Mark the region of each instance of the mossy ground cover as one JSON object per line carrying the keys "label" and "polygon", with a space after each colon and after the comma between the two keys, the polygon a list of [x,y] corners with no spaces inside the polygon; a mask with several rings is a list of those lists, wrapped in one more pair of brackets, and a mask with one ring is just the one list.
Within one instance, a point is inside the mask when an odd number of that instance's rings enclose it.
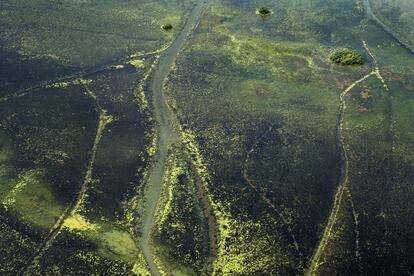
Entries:
{"label": "mossy ground cover", "polygon": [[94,1],[76,1],[52,2],[41,0],[30,1],[20,0],[2,1],[2,16],[0,25],[3,30],[4,47],[14,48],[28,57],[48,57],[61,63],[74,66],[94,65],[135,52],[147,52],[156,50],[171,40],[174,34],[164,34],[159,26],[164,22],[170,22],[180,28],[183,17],[191,6],[191,1],[102,1],[98,3]]}
{"label": "mossy ground cover", "polygon": [[56,238],[55,242],[46,251],[39,262],[37,273],[85,273],[109,273],[119,275],[133,274],[132,269],[137,261],[140,250],[137,244],[137,225],[131,225],[127,220],[129,203],[143,184],[143,174],[148,160],[147,149],[149,134],[146,130],[151,129],[147,110],[142,108],[137,100],[138,88],[143,77],[155,59],[150,58],[138,62],[134,62],[135,66],[128,64],[112,68],[89,76],[85,84],[85,88],[94,99],[101,110],[105,110],[106,114],[111,120],[104,130],[97,146],[96,158],[93,163],[91,178],[87,183],[85,193],[76,207],[65,221],[61,232]]}
{"label": "mossy ground cover", "polygon": [[[38,84],[44,81],[57,78],[62,75],[69,74],[75,71],[76,67],[71,69],[64,66],[53,60],[46,58],[29,58],[12,50],[1,48],[0,51],[0,64],[1,68],[0,75],[0,98],[8,96],[19,90]],[[0,45],[4,45],[1,40]]]}
{"label": "mossy ground cover", "polygon": [[389,26],[397,33],[412,45],[414,45],[414,8],[411,1],[404,0],[400,0],[392,1],[388,0],[384,1],[375,0],[371,0],[371,3],[373,10],[377,16]]}
{"label": "mossy ground cover", "polygon": [[[414,193],[412,185],[414,166],[412,110],[414,82],[414,58],[378,26],[367,20],[360,2],[342,0],[282,1],[213,1],[186,49],[179,58],[167,84],[169,99],[183,126],[182,138],[196,161],[187,160],[182,149],[170,154],[165,187],[153,235],[153,243],[159,265],[172,274],[196,274],[202,272],[206,251],[206,224],[194,186],[197,173],[200,174],[217,218],[218,250],[212,269],[216,275],[292,275],[303,274],[320,239],[332,206],[341,166],[337,133],[339,94],[356,80],[376,69],[375,73],[353,88],[345,98],[347,106],[344,124],[345,147],[349,154],[349,180],[347,194],[341,201],[333,231],[322,255],[324,262],[314,271],[317,275],[334,274],[374,273],[406,275],[412,272]],[[84,194],[65,220],[54,241],[46,248],[32,272],[40,274],[74,274],[147,275],[148,271],[138,245],[143,185],[148,158],[154,153],[154,137],[148,132],[153,128],[145,95],[151,95],[142,82],[154,60],[137,58],[87,76],[36,88],[23,97],[0,98],[0,238],[2,242],[0,272],[6,274],[17,273],[36,253],[43,239],[84,183]],[[0,2],[1,55],[0,94],[8,97],[19,90],[87,68],[93,68],[135,53],[156,51],[172,40],[180,27],[191,2],[163,1],[68,1],[61,2],[12,0]],[[363,66],[345,67],[330,63],[330,52],[344,47],[358,51],[367,60]],[[263,4],[273,11],[270,17],[262,18],[254,13]],[[401,15],[398,22],[407,21],[407,11],[392,11]],[[169,22],[175,27],[166,33],[159,27]],[[98,121],[104,119],[101,136],[97,139]],[[376,63],[363,46],[362,40],[366,41]]]}
{"label": "mossy ground cover", "polygon": [[177,275],[199,275],[206,272],[207,261],[209,244],[207,224],[197,192],[193,172],[185,155],[185,151],[183,148],[175,147],[171,149],[171,153],[164,179],[164,190],[160,202],[158,206],[155,229],[153,235],[153,241],[156,245],[157,250],[156,253],[160,259],[162,270],[168,274]]}
{"label": "mossy ground cover", "polygon": [[[412,178],[413,166],[412,162],[405,160],[411,153],[406,151],[401,157],[393,148],[404,147],[405,141],[398,139],[393,132],[393,120],[398,120],[395,116],[390,119],[387,115],[390,111],[386,92],[377,83],[366,88],[371,92],[370,106],[362,110],[358,109],[358,103],[352,110],[355,115],[349,115],[349,132],[350,150],[352,154],[352,172],[350,180],[352,184],[351,189],[354,195],[356,208],[359,212],[361,254],[363,271],[387,271],[387,273],[403,273],[412,270],[412,265],[407,260],[411,259],[412,243],[408,237],[412,236],[412,209],[405,206],[410,206],[413,201],[413,194],[409,184]],[[353,101],[357,101],[359,95],[355,95]]]}
{"label": "mossy ground cover", "polygon": [[[80,86],[74,85],[70,91],[59,88],[48,88],[40,89],[25,98],[15,99],[2,104],[2,121],[1,125],[3,130],[13,142],[12,147],[13,153],[9,158],[14,167],[18,169],[19,179],[22,183],[22,189],[26,186],[25,181],[52,182],[49,188],[56,194],[59,200],[70,201],[78,182],[81,178],[81,173],[87,161],[87,153],[92,141],[95,125],[96,115],[92,101],[84,94]],[[68,167],[68,172],[58,172],[63,168]],[[42,170],[46,168],[46,172]]]}
{"label": "mossy ground cover", "polygon": [[[11,233],[2,233],[5,242],[13,243],[12,248],[3,248],[1,255],[4,266],[1,270],[8,273],[19,271],[38,251],[49,230],[64,213],[80,188],[91,167],[91,182],[78,208],[69,214],[51,247],[42,253],[40,261],[35,267],[37,273],[73,273],[75,267],[83,272],[98,273],[109,271],[114,274],[131,274],[139,255],[136,238],[136,225],[131,225],[127,219],[129,204],[140,186],[147,162],[147,147],[151,125],[145,97],[140,89],[141,82],[154,61],[150,56],[145,59],[137,58],[126,64],[111,67],[101,72],[90,75],[84,79],[73,79],[48,85],[31,91],[26,95],[9,99],[3,103],[1,142],[1,192],[3,229]],[[102,137],[97,140],[97,122],[102,112],[106,113],[109,125],[103,129]],[[99,142],[95,159],[90,166],[94,140]]]}
{"label": "mossy ground cover", "polygon": [[[364,22],[362,36],[370,47],[372,53],[378,64],[379,73],[385,80],[385,86],[377,77],[372,76],[354,88],[346,99],[348,108],[345,114],[345,145],[349,155],[349,191],[352,196],[356,217],[354,221],[350,220],[342,227],[353,229],[356,236],[344,244],[350,233],[346,234],[339,240],[334,236],[333,248],[325,252],[336,252],[340,247],[344,253],[354,246],[357,255],[339,258],[328,258],[320,269],[320,273],[332,271],[332,264],[358,269],[354,273],[370,274],[375,273],[408,275],[413,270],[412,263],[408,260],[412,259],[412,241],[408,237],[412,236],[412,222],[413,211],[411,207],[414,199],[410,183],[413,171],[412,154],[411,148],[412,142],[412,128],[406,119],[410,117],[408,109],[412,99],[413,72],[412,67],[414,57],[388,34],[371,22]],[[347,271],[337,267],[333,270]],[[348,213],[343,211],[343,217]]]}
{"label": "mossy ground cover", "polygon": [[[37,273],[57,273],[72,274],[75,267],[84,273],[132,274],[132,269],[141,275],[146,269],[145,262],[140,257],[136,239],[139,216],[134,204],[148,160],[148,143],[152,127],[149,118],[148,101],[143,93],[141,82],[154,61],[150,56],[145,59],[137,58],[143,53],[159,53],[172,41],[177,32],[173,30],[167,34],[160,29],[160,25],[170,22],[180,30],[184,17],[192,6],[192,1],[65,1],[61,2],[12,0],[1,2],[0,45],[1,159],[0,191],[1,203],[2,243],[11,245],[1,249],[1,272],[16,273],[37,253],[48,231],[58,221],[85,182],[92,182],[82,198],[81,211],[71,212],[48,251],[42,253]],[[99,120],[104,120],[102,137],[95,139]],[[96,164],[90,165],[92,155],[96,155]],[[96,141],[100,142],[95,154],[93,145]],[[86,74],[91,79],[81,79]]]}
{"label": "mossy ground cover", "polygon": [[0,256],[1,263],[3,264],[0,268],[0,273],[7,275],[12,274],[20,269],[22,264],[22,259],[30,258],[33,251],[37,244],[33,242],[31,238],[9,226],[7,223],[1,222],[0,225],[0,238],[2,242],[2,248]]}
{"label": "mossy ground cover", "polygon": [[[202,20],[194,38],[179,60],[167,86],[182,123],[195,131],[196,137],[213,179],[210,185],[213,201],[219,203],[228,220],[218,222],[230,228],[222,233],[219,257],[215,264],[217,273],[240,275],[255,273],[294,274],[306,267],[323,229],[331,205],[341,166],[337,142],[338,95],[354,81],[367,74],[374,63],[363,46],[361,27],[374,28],[365,18],[361,4],[344,1],[310,1],[305,3],[296,1],[284,1],[264,3],[275,12],[264,20],[251,15],[257,8],[257,2],[215,1]],[[371,151],[379,151],[373,160],[385,168],[381,159],[386,158],[391,136],[389,132],[397,100],[390,104],[389,96],[355,90],[362,93],[360,106],[347,111],[348,129],[364,131],[358,149],[351,150],[354,154],[360,150],[372,159]],[[336,236],[325,249],[325,257],[331,263],[317,273],[355,273],[360,266],[375,270],[369,263],[379,263],[379,255],[370,259],[356,259],[354,215],[349,201],[345,200],[335,227]],[[391,45],[390,38],[385,36],[388,52],[378,57],[382,77],[400,73],[396,78],[409,86],[409,61],[401,62],[404,50]],[[368,61],[364,66],[348,68],[330,64],[329,55],[333,50],[345,47],[356,49]],[[362,205],[372,196],[364,197],[367,192],[357,189],[358,184],[352,184],[351,192],[355,199],[356,212],[369,212],[369,204]],[[367,31],[363,35],[375,56],[382,47],[372,41],[374,34]],[[373,90],[385,90],[383,84],[373,76],[368,79],[366,85],[374,85]],[[364,234],[371,227],[363,222],[360,227],[361,235],[370,235],[378,230]],[[290,227],[299,245],[300,255],[295,249],[288,227]],[[361,172],[358,165],[352,164],[353,175]],[[406,182],[409,175],[406,167],[401,176]],[[400,134],[408,140],[406,129],[400,129]],[[372,179],[385,176],[376,170]],[[406,94],[396,93],[400,99],[410,97]],[[376,184],[366,180],[366,189]],[[408,113],[408,105],[397,104]],[[404,247],[404,254],[410,254],[408,248]],[[249,239],[241,233],[250,233]],[[394,249],[390,248],[388,254],[392,255]],[[287,220],[281,219],[278,210]],[[399,114],[401,119],[408,115]],[[374,109],[375,113],[365,111]]]}
{"label": "mossy ground cover", "polygon": [[[214,177],[210,188],[214,199],[222,205],[231,222],[227,233],[220,237],[222,245],[216,264],[216,273],[240,275],[254,273],[294,274],[303,269],[317,242],[325,219],[328,214],[339,169],[339,161],[336,143],[336,130],[339,90],[351,79],[368,70],[366,66],[352,69],[330,66],[329,51],[348,38],[349,34],[343,34],[341,22],[349,21],[349,32],[357,23],[351,23],[354,18],[362,15],[351,5],[337,0],[330,11],[323,2],[315,1],[299,4],[295,2],[266,3],[275,13],[264,21],[251,15],[255,8],[254,3],[225,1],[215,1],[201,23],[193,40],[178,62],[169,84],[171,96],[175,99],[180,120],[194,130],[202,152]],[[325,25],[320,17],[326,13],[333,13],[340,7],[347,7],[344,13],[353,15],[348,18],[340,14],[329,30],[320,31]],[[288,228],[293,229],[293,234],[299,242],[299,253],[294,246]],[[356,38],[346,42],[361,50],[361,42],[356,43]],[[269,207],[262,199],[267,198],[278,210]],[[247,182],[253,182],[258,192],[250,188]],[[323,6],[325,10],[317,14],[317,7]],[[286,218],[286,222],[279,217],[278,211]]]}
{"label": "mossy ground cover", "polygon": [[352,201],[353,199],[346,189],[344,195],[340,203],[339,215],[333,228],[332,234],[328,242],[322,255],[322,260],[314,271],[314,275],[356,275],[360,274],[360,268],[361,266],[359,256],[355,253],[357,250],[356,242],[358,229],[354,223],[354,217]]}
{"label": "mossy ground cover", "polygon": [[171,42],[177,32],[173,30],[169,32],[163,32],[159,27],[167,22],[172,23],[178,31],[182,26],[184,17],[188,12],[192,5],[191,1],[99,1],[73,1],[53,2],[38,0],[33,1],[19,0],[7,0],[0,3],[1,16],[0,21],[0,97],[11,95],[15,92],[41,83],[113,62],[125,57],[138,53],[157,51]]}
{"label": "mossy ground cover", "polygon": [[412,108],[408,107],[412,101],[413,95],[412,91],[413,77],[412,65],[414,61],[414,57],[375,25],[369,23],[365,29],[364,36],[371,45],[373,55],[377,59],[381,73],[386,80],[388,90],[375,78],[369,79],[366,84],[353,92],[349,100],[350,104],[347,121],[348,121],[347,132],[349,143],[349,150],[352,154],[351,187],[359,217],[361,266],[362,273],[406,274],[413,270],[412,257],[412,224],[414,211],[411,207],[414,200],[413,191],[410,184],[413,174],[412,129],[412,125],[407,120],[410,116]]}
{"label": "mossy ground cover", "polygon": [[14,252],[15,256],[9,255],[10,248],[2,247],[2,256],[4,260],[2,268],[10,272],[18,271],[27,259],[27,255],[34,254],[36,247],[31,247],[43,239],[74,195],[83,175],[87,160],[88,150],[92,143],[96,117],[92,102],[83,92],[80,87],[75,85],[70,92],[57,88],[51,88],[39,89],[31,95],[24,98],[12,100],[2,104],[1,113],[2,145],[2,159],[1,220],[5,227],[9,227],[16,237],[22,237],[13,241],[16,248],[23,246],[25,250]]}

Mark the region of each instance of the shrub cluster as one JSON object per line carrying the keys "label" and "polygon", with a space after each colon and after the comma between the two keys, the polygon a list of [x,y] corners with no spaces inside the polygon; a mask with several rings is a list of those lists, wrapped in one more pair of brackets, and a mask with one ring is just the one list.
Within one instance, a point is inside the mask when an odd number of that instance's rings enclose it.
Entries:
{"label": "shrub cluster", "polygon": [[271,14],[272,13],[270,9],[268,7],[262,6],[257,12],[262,16],[266,16]]}
{"label": "shrub cluster", "polygon": [[331,55],[330,59],[334,62],[343,65],[361,65],[364,63],[364,59],[362,55],[356,51],[347,49],[344,49],[337,51]]}
{"label": "shrub cluster", "polygon": [[164,30],[169,30],[173,29],[173,28],[172,24],[168,23],[161,26],[163,27],[160,27]]}

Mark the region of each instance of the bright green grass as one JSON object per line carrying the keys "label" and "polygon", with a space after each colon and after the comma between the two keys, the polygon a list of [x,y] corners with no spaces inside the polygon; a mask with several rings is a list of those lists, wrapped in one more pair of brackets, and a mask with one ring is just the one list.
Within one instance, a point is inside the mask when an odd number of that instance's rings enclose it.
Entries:
{"label": "bright green grass", "polygon": [[98,238],[98,252],[103,256],[113,259],[123,260],[133,264],[136,262],[137,257],[139,250],[136,243],[131,236],[127,231],[115,228],[109,228],[104,232],[99,232],[95,238]]}
{"label": "bright green grass", "polygon": [[6,199],[6,205],[9,204],[16,210],[22,219],[37,227],[41,227],[48,230],[56,221],[62,213],[64,209],[64,207],[55,197],[47,186],[47,183],[44,170],[31,170],[21,174],[17,183]]}

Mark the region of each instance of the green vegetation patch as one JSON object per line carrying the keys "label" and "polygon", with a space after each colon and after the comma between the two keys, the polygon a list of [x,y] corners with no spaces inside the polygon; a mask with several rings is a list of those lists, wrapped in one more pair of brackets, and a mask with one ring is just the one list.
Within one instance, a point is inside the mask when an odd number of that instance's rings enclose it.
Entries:
{"label": "green vegetation patch", "polygon": [[0,252],[0,275],[16,275],[16,272],[20,270],[25,263],[25,259],[26,260],[31,257],[32,254],[36,248],[39,244],[33,241],[29,236],[17,231],[11,227],[5,222],[1,218],[0,223],[0,239],[1,243]]}
{"label": "green vegetation patch", "polygon": [[134,259],[138,253],[137,246],[131,236],[128,232],[116,230],[106,232],[102,233],[101,238],[107,250],[111,252],[116,255],[122,255],[127,256]]}
{"label": "green vegetation patch", "polygon": [[[403,261],[411,258],[414,246],[410,238],[413,234],[414,209],[412,207],[414,203],[414,192],[412,186],[412,180],[414,176],[414,168],[412,147],[413,143],[412,128],[412,123],[408,123],[411,117],[406,105],[412,103],[413,95],[412,91],[413,79],[404,75],[396,73],[402,68],[396,68],[394,73],[387,72],[394,80],[388,79],[387,83],[389,90],[385,89],[382,82],[375,77],[371,77],[358,87],[353,90],[348,101],[344,128],[349,151],[350,165],[350,190],[353,196],[356,211],[358,215],[359,229],[359,252],[362,271],[372,273],[384,273],[388,275],[402,275],[414,269],[413,264]],[[384,54],[388,49],[376,49],[380,54]],[[380,73],[385,74],[386,70],[380,67]]]}
{"label": "green vegetation patch", "polygon": [[36,226],[48,229],[53,225],[62,213],[64,209],[61,203],[56,198],[48,187],[48,185],[45,181],[45,170],[30,170],[19,175],[19,179],[16,185],[3,202],[4,206],[9,209],[13,209],[17,211],[22,220],[26,221]]}
{"label": "green vegetation patch", "polygon": [[[73,198],[84,175],[89,150],[93,140],[96,127],[96,116],[93,103],[83,92],[77,84],[71,83],[67,86],[35,89],[23,97],[17,97],[2,103],[0,110],[0,128],[2,133],[1,184],[1,197],[0,216],[7,226],[14,231],[14,236],[24,236],[28,243],[36,243],[42,241]],[[2,247],[1,254],[5,259],[0,267],[7,266],[20,258],[24,261],[37,252],[35,247],[29,247],[22,251],[16,250],[14,255],[8,255],[9,249]],[[21,240],[8,240],[10,247],[21,248]],[[8,235],[1,232],[0,235]]]}
{"label": "green vegetation patch", "polygon": [[0,19],[0,23],[4,36],[2,36],[2,44],[3,48],[15,49],[25,57],[34,57],[48,59],[67,66],[80,67],[100,65],[136,52],[151,52],[159,49],[172,41],[173,35],[165,35],[159,27],[164,20],[173,24],[178,27],[182,26],[184,17],[192,6],[192,2],[187,0],[160,1],[144,0],[138,2],[134,1],[102,1],[98,3],[94,1],[67,1],[52,3],[47,3],[42,0],[35,0],[31,1],[17,1],[2,3],[2,9],[3,13]]}
{"label": "green vegetation patch", "polygon": [[342,199],[339,203],[339,208],[337,216],[331,232],[327,239],[327,242],[318,263],[315,266],[314,275],[336,275],[339,271],[345,275],[360,275],[360,267],[359,260],[356,255],[356,243],[358,227],[356,226],[354,222],[357,218],[354,217],[352,195],[350,194],[348,189],[345,189]]}
{"label": "green vegetation patch", "polygon": [[208,253],[208,234],[206,221],[198,196],[191,169],[188,164],[181,156],[184,149],[175,148],[169,159],[164,181],[164,189],[162,196],[160,207],[158,207],[156,219],[156,229],[153,234],[153,238],[157,245],[157,250],[161,257],[161,261],[166,271],[172,271],[173,275],[200,275],[203,271]]}
{"label": "green vegetation patch", "polygon": [[97,242],[100,237],[103,233],[99,232],[98,234],[86,233],[82,234],[73,232],[63,228],[59,235],[46,253],[47,258],[42,258],[39,265],[31,273],[38,275],[71,275],[75,274],[98,275],[132,275],[132,265],[124,261],[121,256],[114,254],[119,251],[110,252],[105,249],[105,254],[102,254],[101,248]]}
{"label": "green vegetation patch", "polygon": [[[63,229],[53,244],[45,253],[40,262],[39,273],[49,273],[55,270],[65,274],[69,271],[73,273],[124,275],[132,274],[133,269],[143,271],[146,267],[137,263],[140,252],[136,236],[138,224],[128,221],[129,208],[127,203],[142,186],[143,175],[146,169],[148,136],[147,130],[151,129],[147,109],[140,105],[147,100],[140,93],[141,82],[154,60],[154,58],[135,59],[132,63],[125,63],[88,75],[88,81],[82,82],[84,91],[94,102],[97,111],[113,119],[105,126],[96,148],[96,154],[92,164],[90,180],[86,183],[85,192],[76,208],[65,221]],[[69,264],[60,260],[70,259]]]}
{"label": "green vegetation patch", "polygon": [[343,65],[360,65],[364,64],[364,59],[362,55],[358,52],[355,50],[346,49],[342,49],[335,52],[330,56],[330,60],[336,63]]}
{"label": "green vegetation patch", "polygon": [[[218,207],[220,215],[218,222],[220,228],[219,251],[213,270],[219,275],[259,275],[263,274],[282,275],[301,274],[314,249],[331,206],[339,165],[336,139],[338,106],[338,94],[345,82],[364,73],[365,67],[332,67],[330,62],[320,58],[340,41],[344,40],[354,47],[360,46],[362,42],[349,36],[348,30],[359,23],[351,21],[361,16],[353,10],[355,6],[345,1],[337,1],[328,7],[325,1],[309,1],[304,4],[299,1],[280,1],[271,7],[281,16],[270,16],[267,21],[251,15],[251,11],[257,8],[250,1],[221,1],[213,3],[202,26],[195,35],[190,45],[177,60],[176,68],[167,85],[175,108],[181,120],[192,132],[211,176],[211,182],[208,187],[212,200]],[[299,245],[296,250],[293,240],[292,235]],[[210,22],[205,21],[222,17],[226,18]],[[344,24],[347,28],[343,34]]]}
{"label": "green vegetation patch", "polygon": [[257,10],[257,13],[262,16],[267,16],[273,13],[272,12],[268,7],[264,6],[263,6],[261,7]]}
{"label": "green vegetation patch", "polygon": [[412,48],[413,50],[414,46],[414,8],[411,1],[407,0],[372,0],[370,1],[374,14],[398,36],[400,40],[402,40]]}
{"label": "green vegetation patch", "polygon": [[162,25],[161,28],[166,31],[171,30],[173,29],[173,25],[170,23],[169,23]]}

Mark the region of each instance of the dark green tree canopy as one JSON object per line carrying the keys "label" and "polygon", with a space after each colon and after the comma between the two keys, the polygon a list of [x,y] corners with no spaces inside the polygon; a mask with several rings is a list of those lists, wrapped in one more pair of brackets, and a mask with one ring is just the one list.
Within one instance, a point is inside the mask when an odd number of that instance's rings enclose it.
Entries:
{"label": "dark green tree canopy", "polygon": [[361,65],[364,63],[364,59],[362,55],[358,52],[354,50],[346,49],[342,49],[333,53],[330,58],[334,63],[337,63],[343,65]]}
{"label": "dark green tree canopy", "polygon": [[162,28],[164,30],[169,30],[173,29],[173,25],[170,23],[169,23],[162,25],[161,29]]}
{"label": "dark green tree canopy", "polygon": [[260,9],[259,7],[258,13],[263,16],[270,15],[272,13],[270,9],[268,7],[264,6],[263,5]]}

